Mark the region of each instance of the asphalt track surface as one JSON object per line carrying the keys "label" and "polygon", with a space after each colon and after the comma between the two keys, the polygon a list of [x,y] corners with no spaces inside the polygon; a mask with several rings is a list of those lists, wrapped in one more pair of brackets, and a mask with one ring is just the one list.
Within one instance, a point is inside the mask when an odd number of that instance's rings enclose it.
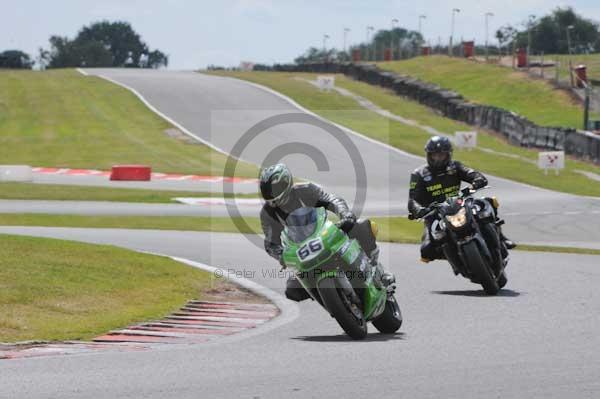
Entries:
{"label": "asphalt track surface", "polygon": [[[598,397],[600,393],[600,313],[598,258],[594,256],[514,252],[508,269],[509,283],[498,297],[484,297],[479,287],[453,275],[445,262],[423,265],[416,261],[418,250],[415,246],[382,244],[382,260],[398,276],[398,297],[405,319],[400,335],[383,336],[373,331],[365,342],[348,341],[334,321],[313,302],[300,303],[300,316],[287,324],[260,334],[230,342],[165,351],[99,354],[29,359],[0,362],[0,398],[148,398],[249,397],[253,398],[357,396],[455,398]],[[278,112],[295,111],[291,105],[278,97],[241,82],[184,72],[131,71],[96,71],[133,87],[157,108],[203,138],[227,151],[256,119]],[[279,266],[254,245],[236,234],[96,229],[6,228],[0,232],[52,237],[110,244],[179,256],[244,273],[250,279],[282,293],[284,279],[269,277]],[[541,190],[499,179],[491,179],[495,194],[502,198],[502,211],[509,223],[507,230],[515,239],[551,243],[597,244],[600,201]],[[351,164],[318,129],[295,123],[284,128],[274,128],[270,137],[248,147],[242,158],[261,164],[269,150],[288,141],[316,143],[329,154],[330,173],[321,172],[303,155],[290,155],[285,158],[297,175],[314,180],[351,199],[355,184]],[[409,171],[423,162],[355,136],[349,136],[359,149],[367,170],[367,203],[381,204],[388,200],[392,209],[401,208],[405,203]],[[211,123],[211,110],[229,110]],[[261,109],[261,115],[241,111]]]}
{"label": "asphalt track surface", "polygon": [[[301,302],[299,317],[283,326],[237,341],[158,351],[127,353],[106,353],[4,361],[0,362],[0,398],[6,398],[264,398],[346,397],[465,398],[498,397],[597,398],[600,393],[600,321],[598,317],[600,306],[598,258],[593,256],[515,252],[508,270],[510,282],[498,297],[484,297],[479,287],[453,275],[448,265],[440,262],[424,265],[416,261],[417,246],[382,243],[382,258],[399,279],[397,296],[404,315],[404,323],[399,334],[388,336],[379,335],[371,325],[369,338],[362,342],[348,341],[339,327],[315,302]],[[250,279],[282,293],[284,279],[268,277],[279,266],[259,249],[237,235],[181,232],[40,228],[1,228],[0,232],[43,236],[111,244],[183,257],[244,273]]]}

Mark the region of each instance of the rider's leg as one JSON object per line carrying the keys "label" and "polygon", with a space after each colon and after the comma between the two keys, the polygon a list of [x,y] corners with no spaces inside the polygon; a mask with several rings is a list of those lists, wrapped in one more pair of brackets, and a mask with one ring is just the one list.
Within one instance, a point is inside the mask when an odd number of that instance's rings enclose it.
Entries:
{"label": "rider's leg", "polygon": [[379,249],[376,242],[375,232],[373,230],[373,226],[369,219],[358,219],[353,227],[347,235],[351,238],[356,239],[373,264],[377,263],[379,254]]}
{"label": "rider's leg", "polygon": [[304,300],[310,298],[309,294],[306,290],[300,283],[296,277],[292,275],[287,279],[286,286],[285,295],[288,299],[299,302]]}
{"label": "rider's leg", "polygon": [[432,221],[430,220],[425,220],[424,225],[424,229],[421,240],[422,240],[420,249],[421,253],[421,262],[427,263],[437,259],[444,259],[444,256],[441,250],[441,248],[434,243],[431,238],[431,234],[430,230]]}
{"label": "rider's leg", "polygon": [[[516,242],[515,242],[504,235],[503,230],[501,226],[498,226],[500,238],[504,243],[507,249],[512,249],[516,247],[517,246]],[[499,220],[498,206],[498,202],[496,198],[494,197],[486,197],[486,199],[492,206],[495,212],[496,216],[496,220]]]}
{"label": "rider's leg", "polygon": [[513,249],[517,246],[516,242],[512,240],[505,236],[503,232],[502,227],[499,226],[499,230],[500,238],[504,243],[507,249]]}
{"label": "rider's leg", "polygon": [[384,286],[390,286],[395,282],[395,278],[392,274],[385,271],[382,265],[379,261],[379,249],[377,245],[376,238],[377,226],[368,219],[358,219],[354,227],[348,234],[350,238],[355,238],[359,243],[369,258],[372,265],[376,266],[377,274],[381,276],[381,281]]}

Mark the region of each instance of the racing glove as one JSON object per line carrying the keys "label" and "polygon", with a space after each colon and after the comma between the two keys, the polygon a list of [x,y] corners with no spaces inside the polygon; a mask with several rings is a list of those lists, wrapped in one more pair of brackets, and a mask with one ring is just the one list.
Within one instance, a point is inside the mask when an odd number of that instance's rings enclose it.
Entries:
{"label": "racing glove", "polygon": [[429,209],[425,207],[423,207],[419,209],[414,218],[417,219],[423,218],[429,211]]}
{"label": "racing glove", "polygon": [[352,230],[356,222],[356,218],[354,214],[352,212],[348,211],[343,213],[340,216],[340,220],[339,225],[340,229],[347,233]]}
{"label": "racing glove", "polygon": [[472,182],[472,186],[474,190],[480,189],[486,186],[487,184],[487,183],[486,179],[481,178],[477,178]]}
{"label": "racing glove", "polygon": [[408,219],[410,220],[414,220],[419,219],[426,215],[427,214],[429,209],[424,207],[420,207],[416,212],[408,214]]}

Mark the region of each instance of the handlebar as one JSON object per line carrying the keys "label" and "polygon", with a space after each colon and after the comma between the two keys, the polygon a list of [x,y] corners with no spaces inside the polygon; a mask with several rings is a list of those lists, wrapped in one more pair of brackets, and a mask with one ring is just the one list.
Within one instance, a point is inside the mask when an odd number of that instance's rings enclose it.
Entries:
{"label": "handlebar", "polygon": [[[426,208],[426,213],[422,217],[418,218],[414,217],[414,216],[409,214],[409,220],[422,220],[427,218],[437,211],[437,209],[441,207],[442,203],[434,203]],[[487,186],[476,189],[472,187],[466,187],[460,191],[459,198],[463,199],[472,195],[481,190],[491,188],[491,186]]]}
{"label": "handlebar", "polygon": [[476,193],[477,192],[482,190],[491,188],[491,186],[487,185],[488,186],[481,187],[476,189],[471,186],[472,187],[466,187],[460,191],[462,195],[459,197],[464,198],[470,196]]}

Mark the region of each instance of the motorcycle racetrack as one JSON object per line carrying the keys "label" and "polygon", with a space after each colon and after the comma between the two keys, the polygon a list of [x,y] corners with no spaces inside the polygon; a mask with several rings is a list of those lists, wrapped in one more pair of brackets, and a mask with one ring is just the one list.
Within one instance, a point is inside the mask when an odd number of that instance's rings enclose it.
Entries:
{"label": "motorcycle racetrack", "polygon": [[[597,256],[514,251],[508,266],[508,285],[495,297],[484,296],[481,287],[453,275],[447,262],[419,263],[418,246],[382,243],[382,263],[396,275],[398,300],[405,320],[398,335],[379,335],[372,326],[366,341],[349,341],[335,321],[312,300],[284,305],[295,315],[278,324],[266,323],[252,334],[213,344],[140,352],[113,352],[0,361],[0,398],[200,398],[350,397],[372,395],[383,397],[499,397],[594,398],[600,391],[600,297],[600,273]],[[87,74],[102,76],[132,88],[156,109],[204,141],[227,153],[238,150],[240,139],[255,124],[273,115],[306,113],[282,97],[245,82],[189,72],[87,69]],[[280,266],[261,249],[238,234],[133,230],[2,227],[0,232],[108,244],[191,259],[238,274],[283,295],[286,274],[277,273]],[[600,200],[558,193],[491,177],[489,194],[499,197],[507,235],[519,242],[596,248],[600,240]],[[269,127],[246,145],[239,158],[259,164],[280,154],[296,176],[316,181],[355,205],[356,161],[348,153],[348,142],[344,145],[314,124],[301,122],[293,118],[284,125]],[[405,214],[409,173],[424,160],[346,131],[364,163],[366,191],[365,214]],[[136,204],[112,204],[114,214],[135,213]],[[287,143],[306,143],[304,154],[288,153]],[[183,205],[151,205],[147,214],[160,214],[168,207],[187,207]],[[52,203],[57,212],[71,213],[76,204]],[[12,212],[28,212],[27,202],[8,203]],[[198,207],[213,215],[227,215],[224,209]],[[323,165],[318,149],[327,157],[328,165]]]}

